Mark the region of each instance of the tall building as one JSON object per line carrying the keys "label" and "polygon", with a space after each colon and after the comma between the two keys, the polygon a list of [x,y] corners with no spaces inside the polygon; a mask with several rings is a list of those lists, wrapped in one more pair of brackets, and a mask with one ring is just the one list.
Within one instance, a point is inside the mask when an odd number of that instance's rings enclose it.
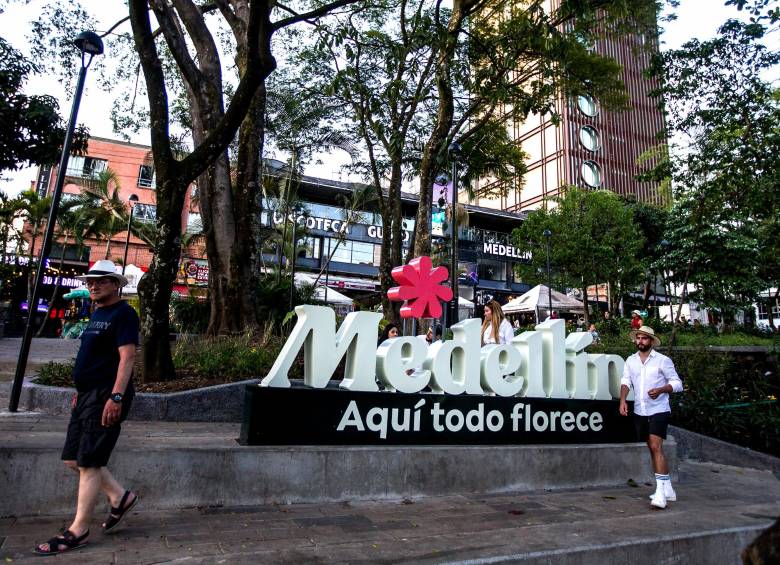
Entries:
{"label": "tall building", "polygon": [[518,212],[544,207],[544,199],[558,195],[561,188],[574,185],[589,189],[608,189],[621,195],[650,203],[661,204],[663,200],[656,183],[636,181],[636,176],[640,171],[637,161],[642,154],[658,144],[657,136],[664,128],[663,115],[649,95],[653,83],[642,74],[650,59],[643,36],[636,35],[617,39],[607,38],[597,41],[594,48],[597,53],[614,58],[623,66],[623,78],[630,100],[630,109],[622,112],[606,111],[593,97],[586,95],[571,99],[561,98],[555,107],[562,120],[557,127],[548,116],[531,115],[524,123],[515,123],[510,128],[510,133],[528,155],[524,186],[520,189],[511,189],[505,197],[476,200],[480,206]]}

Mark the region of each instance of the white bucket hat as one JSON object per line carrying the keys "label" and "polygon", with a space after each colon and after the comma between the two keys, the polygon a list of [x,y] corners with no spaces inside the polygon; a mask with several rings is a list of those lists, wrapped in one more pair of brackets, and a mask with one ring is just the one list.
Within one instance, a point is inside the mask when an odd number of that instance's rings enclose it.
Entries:
{"label": "white bucket hat", "polygon": [[95,262],[86,274],[74,277],[77,279],[85,282],[91,279],[104,278],[102,277],[114,278],[122,288],[128,284],[128,279],[123,275],[116,271],[117,267],[111,260],[100,260]]}

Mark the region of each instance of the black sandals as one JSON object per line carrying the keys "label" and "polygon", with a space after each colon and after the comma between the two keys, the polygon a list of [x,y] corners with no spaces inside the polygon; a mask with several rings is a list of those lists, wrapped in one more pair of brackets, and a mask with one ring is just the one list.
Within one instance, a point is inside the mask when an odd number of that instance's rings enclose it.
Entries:
{"label": "black sandals", "polygon": [[103,533],[110,533],[116,529],[127,513],[135,506],[138,501],[138,494],[133,494],[134,498],[128,503],[128,498],[132,493],[128,490],[124,494],[118,507],[111,507],[110,514],[103,525]]}
{"label": "black sandals", "polygon": [[86,539],[89,535],[89,529],[82,535],[77,537],[69,530],[65,530],[62,535],[52,538],[44,543],[48,545],[48,550],[42,549],[43,543],[36,546],[35,553],[39,555],[55,555],[72,550],[81,548],[87,545]]}

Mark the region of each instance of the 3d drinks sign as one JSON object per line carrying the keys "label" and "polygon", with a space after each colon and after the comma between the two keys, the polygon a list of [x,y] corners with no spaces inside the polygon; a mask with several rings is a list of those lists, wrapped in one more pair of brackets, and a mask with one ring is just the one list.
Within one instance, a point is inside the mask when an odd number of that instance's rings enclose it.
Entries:
{"label": "3d drinks sign", "polygon": [[[248,386],[241,440],[249,444],[419,444],[596,443],[634,441],[629,420],[618,415],[617,403],[624,360],[617,355],[589,354],[583,350],[593,341],[590,332],[566,334],[564,320],[549,320],[515,337],[510,344],[481,345],[481,320],[469,319],[452,326],[453,339],[430,344],[414,336],[396,337],[377,346],[378,325],[383,314],[365,311],[349,313],[338,329],[334,311],[327,307],[308,305],[296,307],[297,323],[268,374],[258,386]],[[422,285],[427,291],[404,290],[397,293],[432,306],[432,286],[441,281],[441,273],[420,280],[420,270],[430,269],[430,262],[419,261],[407,271],[402,286]],[[288,374],[301,350],[304,358],[304,382],[293,387]],[[330,380],[343,361],[343,376],[338,388],[330,388]]]}

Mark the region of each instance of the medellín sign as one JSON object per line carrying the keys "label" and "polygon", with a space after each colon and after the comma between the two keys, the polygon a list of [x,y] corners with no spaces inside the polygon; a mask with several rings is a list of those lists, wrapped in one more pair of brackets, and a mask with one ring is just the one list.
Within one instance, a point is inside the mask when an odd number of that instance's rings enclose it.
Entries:
{"label": "medell\u00edn sign", "polygon": [[[480,346],[481,321],[471,318],[452,326],[453,339],[429,345],[416,337],[397,337],[376,345],[380,312],[350,312],[337,330],[334,310],[326,307],[305,305],[296,307],[297,322],[269,373],[258,386],[247,386],[241,442],[254,445],[287,444],[477,444],[572,443],[633,442],[633,431],[627,419],[619,417],[617,404],[624,361],[618,355],[588,354],[583,350],[593,342],[589,332],[566,333],[564,320],[548,320],[517,336],[508,344]],[[292,386],[288,374],[301,349],[304,357],[304,383]],[[336,388],[330,386],[332,376],[343,360],[344,377]]]}

